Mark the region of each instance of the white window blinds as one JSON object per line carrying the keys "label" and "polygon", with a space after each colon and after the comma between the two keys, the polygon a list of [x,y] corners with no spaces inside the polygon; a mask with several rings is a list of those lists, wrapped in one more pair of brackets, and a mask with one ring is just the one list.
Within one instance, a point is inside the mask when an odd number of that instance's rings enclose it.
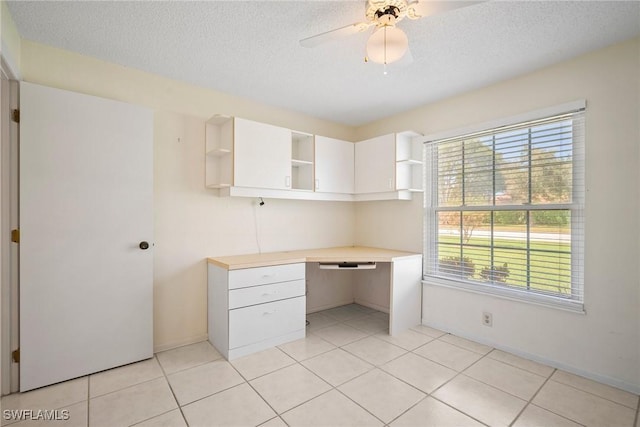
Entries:
{"label": "white window blinds", "polygon": [[584,164],[584,114],[581,110],[451,138],[425,143],[425,250],[424,264],[425,280],[482,291],[504,293],[515,297],[583,306],[583,244]]}

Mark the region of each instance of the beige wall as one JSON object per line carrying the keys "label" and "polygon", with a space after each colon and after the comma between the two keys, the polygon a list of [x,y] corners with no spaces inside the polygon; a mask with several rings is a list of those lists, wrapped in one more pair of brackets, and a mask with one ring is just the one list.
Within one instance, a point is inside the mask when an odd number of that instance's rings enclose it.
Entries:
{"label": "beige wall", "polygon": [[[586,194],[585,315],[572,313],[429,285],[424,286],[423,305],[423,321],[427,324],[541,360],[632,390],[640,391],[640,228],[639,223],[640,95],[640,39],[635,39],[527,75],[419,108],[357,129],[357,140],[398,130],[410,129],[429,134],[503,118],[580,99],[586,99]],[[356,206],[356,243],[416,251],[422,249],[422,200],[405,203],[361,203]],[[493,312],[493,328],[481,325],[482,311]]]}
{"label": "beige wall", "polygon": [[21,39],[7,6],[5,0],[0,1],[0,47],[5,64],[3,66],[7,67],[15,78],[20,78],[21,46]]}
{"label": "beige wall", "polygon": [[220,198],[204,188],[204,120],[216,113],[230,114],[337,138],[352,139],[353,129],[224,94],[30,42],[22,41],[22,74],[26,81],[148,106],[155,110],[154,147],[154,342],[156,351],[204,339],[207,333],[206,290],[206,268],[205,257],[258,252],[257,239],[263,252],[328,246],[351,245],[354,240],[355,207],[351,203],[268,200],[264,206],[256,207],[255,200],[244,198]]}

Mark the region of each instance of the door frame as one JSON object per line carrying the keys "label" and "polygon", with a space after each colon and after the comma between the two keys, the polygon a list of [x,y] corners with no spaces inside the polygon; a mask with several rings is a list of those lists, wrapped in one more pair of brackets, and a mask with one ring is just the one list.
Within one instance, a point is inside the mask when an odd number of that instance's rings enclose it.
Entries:
{"label": "door frame", "polygon": [[4,55],[0,55],[0,175],[1,179],[0,192],[0,252],[1,256],[0,271],[0,395],[5,395],[19,390],[19,363],[12,363],[12,351],[19,347],[19,276],[19,254],[18,245],[11,242],[11,229],[19,229],[19,198],[18,171],[19,125],[11,120],[11,110],[19,108],[19,89],[18,76]]}

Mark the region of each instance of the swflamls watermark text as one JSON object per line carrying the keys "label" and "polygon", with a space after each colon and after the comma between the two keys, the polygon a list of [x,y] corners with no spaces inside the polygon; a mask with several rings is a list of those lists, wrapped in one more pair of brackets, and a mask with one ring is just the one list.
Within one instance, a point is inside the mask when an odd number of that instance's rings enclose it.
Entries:
{"label": "swflamls watermark text", "polygon": [[68,409],[51,410],[43,409],[29,409],[11,410],[7,409],[3,411],[3,419],[9,421],[37,420],[50,421],[65,421],[70,419],[70,414]]}

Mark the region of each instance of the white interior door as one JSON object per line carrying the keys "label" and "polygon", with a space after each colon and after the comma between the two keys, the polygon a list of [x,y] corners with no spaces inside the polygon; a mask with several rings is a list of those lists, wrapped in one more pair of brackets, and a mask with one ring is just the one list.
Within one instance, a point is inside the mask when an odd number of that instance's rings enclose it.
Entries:
{"label": "white interior door", "polygon": [[[20,165],[20,347],[20,390],[24,391],[151,357],[153,353],[152,305],[153,301],[152,207],[153,187],[153,115],[150,110],[119,102],[21,82]],[[149,242],[149,248],[142,251],[143,241]]]}

